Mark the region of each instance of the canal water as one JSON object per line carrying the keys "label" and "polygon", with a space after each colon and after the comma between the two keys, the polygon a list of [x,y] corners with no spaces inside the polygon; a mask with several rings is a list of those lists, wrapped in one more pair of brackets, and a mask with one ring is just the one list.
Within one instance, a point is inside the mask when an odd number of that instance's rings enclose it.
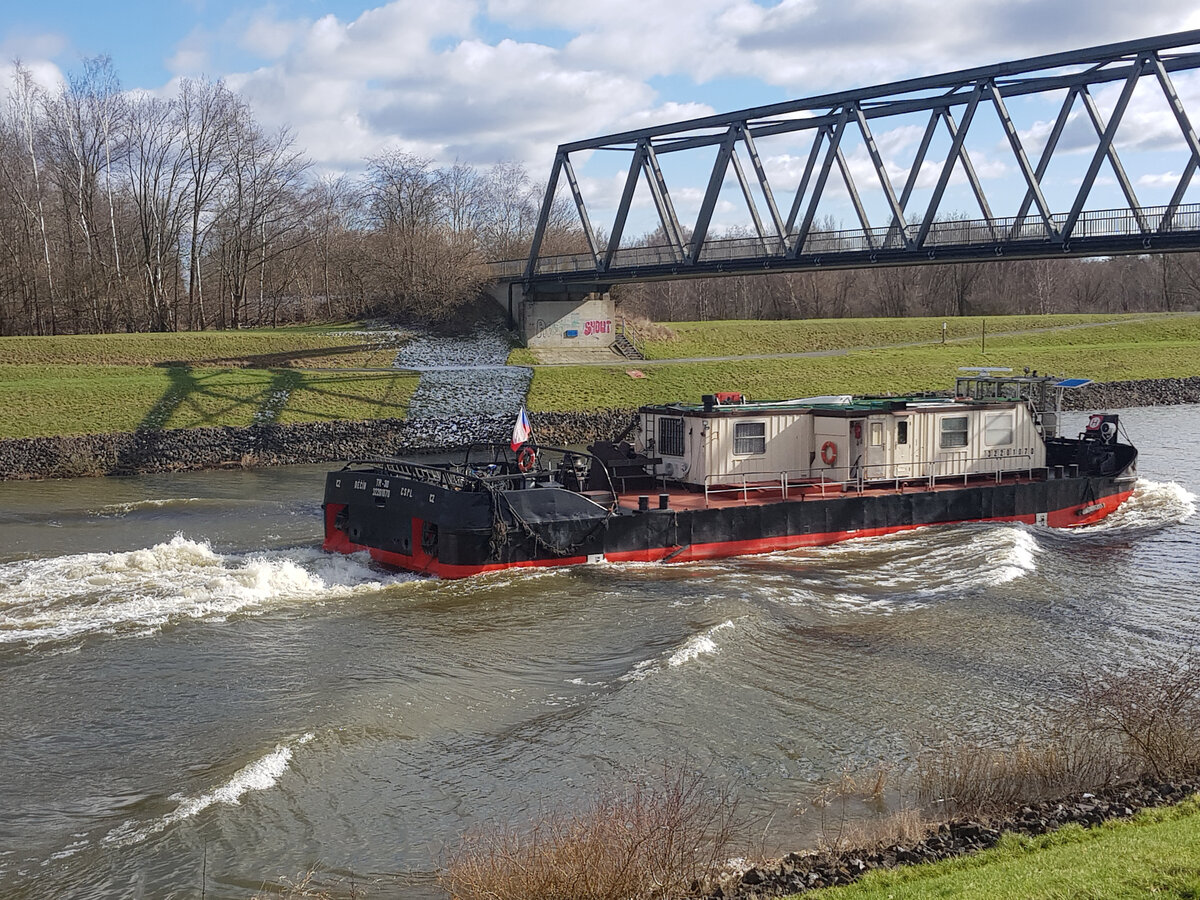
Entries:
{"label": "canal water", "polygon": [[848,764],[904,758],[918,741],[949,735],[1011,737],[1061,702],[1071,675],[1105,665],[1175,652],[1200,638],[1199,406],[1126,410],[1122,420],[1141,449],[1141,480],[1134,498],[1101,526],[1069,533],[1007,524],[941,528],[805,551],[695,565],[602,565],[440,582],[380,571],[364,559],[325,555],[319,547],[322,469],[314,467],[0,485],[0,895],[9,898],[249,898],[267,882],[315,869],[321,883],[368,884],[371,897],[438,897],[430,872],[465,829],[486,820],[520,823],[548,808],[587,800],[597,785],[682,757],[743,797],[744,808],[770,819],[769,844],[786,848],[812,837],[813,819],[798,814],[816,783]]}

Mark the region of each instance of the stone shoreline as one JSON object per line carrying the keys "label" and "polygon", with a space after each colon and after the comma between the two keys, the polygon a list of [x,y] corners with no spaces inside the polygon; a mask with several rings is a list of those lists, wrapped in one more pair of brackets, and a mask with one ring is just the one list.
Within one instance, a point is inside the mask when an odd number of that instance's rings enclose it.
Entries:
{"label": "stone shoreline", "polygon": [[[0,479],[6,480],[132,474],[212,468],[253,467],[330,462],[447,448],[472,442],[506,440],[511,432],[511,415],[497,416],[464,416],[441,419],[384,419],[367,422],[338,421],[290,425],[261,425],[242,428],[227,427],[0,440]],[[1109,409],[1137,406],[1200,403],[1199,377],[1108,382],[1066,392],[1064,407],[1070,410]],[[631,420],[634,409],[609,409],[587,412],[542,413],[530,415],[537,440],[552,445],[579,445],[620,434]]]}
{"label": "stone shoreline", "polygon": [[791,853],[778,859],[759,863],[729,875],[720,886],[707,895],[707,900],[760,900],[852,883],[867,872],[877,869],[890,869],[901,865],[940,861],[993,848],[1005,832],[1034,836],[1048,833],[1069,824],[1091,827],[1110,820],[1131,818],[1138,810],[1177,804],[1200,793],[1199,782],[1163,782],[1147,779],[1089,793],[1081,793],[1059,799],[1031,802],[1007,816],[994,819],[955,819],[938,825],[928,837],[909,846],[895,845],[883,848],[829,852]]}
{"label": "stone shoreline", "polygon": [[[205,428],[0,440],[0,480],[10,480],[134,474],[217,468],[245,468],[368,459],[423,450],[439,450],[478,441],[506,441],[512,433],[512,416],[460,417],[445,419],[383,419],[364,422],[340,421],[303,424]],[[530,415],[536,438],[545,444],[574,445],[590,443],[599,437],[619,434],[631,420],[633,410],[604,410],[585,413],[547,413]]]}

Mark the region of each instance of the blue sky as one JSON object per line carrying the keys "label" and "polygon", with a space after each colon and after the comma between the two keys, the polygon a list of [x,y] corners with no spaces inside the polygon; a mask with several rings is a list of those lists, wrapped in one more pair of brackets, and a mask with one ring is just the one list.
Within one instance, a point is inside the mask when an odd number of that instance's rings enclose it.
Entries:
{"label": "blue sky", "polygon": [[[221,77],[244,95],[266,127],[290,126],[319,171],[355,171],[372,154],[398,147],[446,164],[459,160],[482,166],[501,160],[522,162],[536,180],[547,177],[555,145],[619,130],[1020,57],[1200,27],[1200,10],[1173,0],[1084,0],[1071,4],[1031,0],[593,0],[587,4],[541,0],[277,0],[267,3],[196,0],[97,3],[92,0],[43,0],[7,10],[0,19],[0,63],[21,59],[47,87],[79,68],[83,57],[111,55],[124,87],[170,96],[183,76]],[[1144,202],[1154,202],[1183,166],[1164,105],[1148,98],[1129,136],[1126,165],[1139,178]],[[999,131],[981,126],[970,152],[986,183],[1001,196],[1019,191],[1012,166],[1002,158]],[[626,162],[611,155],[579,162],[584,187],[601,220],[616,198]],[[682,213],[704,187],[709,159],[680,161],[668,177]],[[783,193],[794,185],[801,147],[760,148]],[[911,158],[915,141],[898,122],[893,133],[875,135],[893,167],[901,172]],[[1019,126],[1033,135],[1055,116],[1057,101],[1012,110]],[[714,223],[720,228],[746,223],[728,189]],[[960,178],[951,193],[969,216],[978,210]],[[1179,88],[1199,118],[1200,94],[1185,76]],[[880,197],[867,198],[874,224],[883,224]],[[1072,174],[1064,170],[1057,193],[1067,198]],[[637,226],[652,227],[643,197]],[[1089,153],[1085,128],[1078,153]],[[1102,171],[1101,192],[1114,190]],[[1097,95],[1102,109],[1112,98]],[[845,205],[830,212],[847,217]]]}

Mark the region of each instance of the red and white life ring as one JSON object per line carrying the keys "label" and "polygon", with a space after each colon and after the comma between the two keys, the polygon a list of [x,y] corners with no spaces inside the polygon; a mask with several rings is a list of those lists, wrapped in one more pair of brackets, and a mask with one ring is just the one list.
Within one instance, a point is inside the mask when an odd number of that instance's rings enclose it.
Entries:
{"label": "red and white life ring", "polygon": [[519,450],[516,459],[516,464],[519,471],[525,473],[531,470],[534,466],[536,462],[536,451],[533,446],[526,444]]}
{"label": "red and white life ring", "polygon": [[822,445],[820,453],[823,463],[828,466],[833,466],[836,462],[838,454],[838,449],[836,444],[832,441],[827,441]]}

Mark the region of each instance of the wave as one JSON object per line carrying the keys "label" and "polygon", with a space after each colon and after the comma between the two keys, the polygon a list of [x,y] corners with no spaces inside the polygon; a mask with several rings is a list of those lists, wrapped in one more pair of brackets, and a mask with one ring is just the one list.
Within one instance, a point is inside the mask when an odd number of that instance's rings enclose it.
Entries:
{"label": "wave", "polygon": [[678,667],[703,655],[716,653],[719,649],[712,636],[724,629],[734,628],[733,620],[727,620],[690,639],[667,659],[667,666]]}
{"label": "wave", "polygon": [[1034,533],[1028,528],[983,523],[918,529],[886,536],[861,538],[823,547],[792,551],[744,560],[727,576],[735,582],[749,570],[753,572],[757,595],[766,599],[791,605],[815,605],[888,614],[902,608],[911,609],[946,595],[960,595],[965,590],[996,587],[1036,573],[1041,548]]}
{"label": "wave", "polygon": [[621,676],[618,680],[626,682],[643,680],[655,672],[668,668],[677,668],[706,655],[718,653],[720,648],[714,637],[719,631],[736,628],[734,620],[727,620],[691,637],[682,645],[669,653],[637,663],[632,670]]}
{"label": "wave", "polygon": [[18,643],[32,646],[71,640],[96,634],[139,636],[157,633],[164,625],[189,620],[223,620],[231,615],[286,603],[333,599],[379,590],[391,584],[413,580],[411,575],[385,575],[371,567],[365,555],[344,557],[309,548],[236,554],[219,554],[208,544],[177,535],[169,541],[148,548],[124,552],[76,554],[46,559],[22,560],[0,565],[0,645]]}
{"label": "wave", "polygon": [[[176,809],[148,824],[128,821],[109,832],[100,843],[124,846],[139,843],[154,834],[162,832],[172,824],[193,817],[214,804],[238,805],[243,795],[251,791],[262,791],[273,787],[288,770],[294,753],[293,745],[281,743],[268,753],[238,770],[229,780],[212,790],[193,797],[175,795],[170,798],[177,801]],[[308,732],[294,741],[295,746],[303,745],[314,739],[314,734]]]}
{"label": "wave", "polygon": [[207,503],[215,505],[229,502],[195,497],[185,498],[163,498],[147,499],[106,505],[95,511],[95,515],[106,518],[116,518],[145,510],[168,509],[173,507]]}
{"label": "wave", "polygon": [[1094,534],[1100,532],[1120,532],[1124,534],[1137,534],[1160,529],[1183,523],[1196,513],[1198,497],[1177,482],[1158,482],[1138,477],[1132,496],[1115,511],[1097,524],[1074,530],[1075,534]]}

